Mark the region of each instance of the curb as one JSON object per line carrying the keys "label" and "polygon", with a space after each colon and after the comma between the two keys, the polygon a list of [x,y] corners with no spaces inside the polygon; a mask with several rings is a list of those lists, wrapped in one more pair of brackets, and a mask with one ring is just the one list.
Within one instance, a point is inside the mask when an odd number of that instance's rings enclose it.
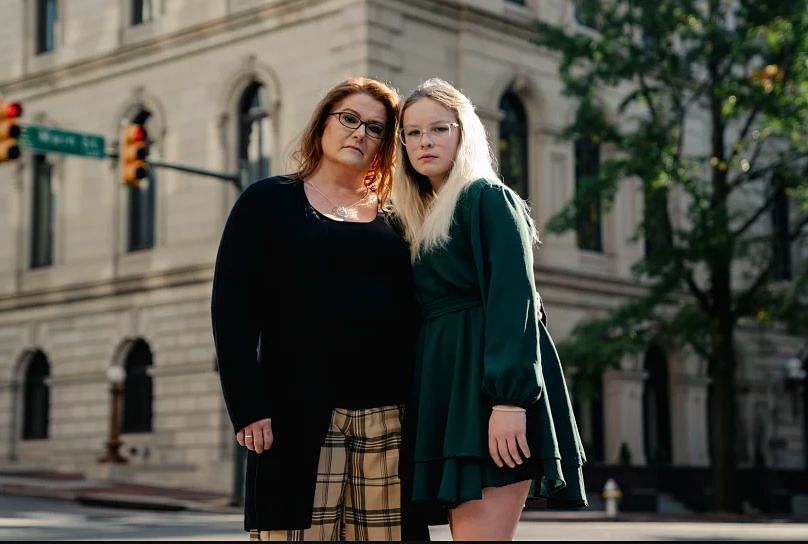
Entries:
{"label": "curb", "polygon": [[167,496],[140,494],[129,492],[116,493],[113,488],[103,482],[90,482],[86,481],[59,482],[62,485],[34,485],[18,482],[0,482],[0,495],[71,501],[85,505],[140,510],[174,512],[187,511],[213,513],[242,513],[242,508],[231,506],[227,498],[213,499],[206,502],[175,498]]}
{"label": "curb", "polygon": [[171,499],[157,498],[148,496],[134,495],[123,496],[112,493],[93,493],[91,494],[77,494],[74,498],[75,501],[86,506],[98,506],[115,508],[158,511],[179,511],[194,510],[188,505]]}

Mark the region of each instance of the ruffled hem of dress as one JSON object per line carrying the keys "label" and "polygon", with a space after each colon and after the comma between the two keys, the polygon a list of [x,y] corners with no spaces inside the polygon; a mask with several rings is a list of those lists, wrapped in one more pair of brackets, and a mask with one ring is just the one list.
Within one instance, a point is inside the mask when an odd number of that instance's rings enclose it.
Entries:
{"label": "ruffled hem of dress", "polygon": [[428,461],[415,462],[413,500],[436,502],[447,508],[453,508],[466,501],[482,499],[482,489],[488,487],[499,487],[526,480],[535,480],[537,494],[544,497],[554,497],[567,486],[560,461],[557,457],[540,460],[531,459],[523,465],[512,469],[498,469],[491,460],[477,457],[452,457]]}

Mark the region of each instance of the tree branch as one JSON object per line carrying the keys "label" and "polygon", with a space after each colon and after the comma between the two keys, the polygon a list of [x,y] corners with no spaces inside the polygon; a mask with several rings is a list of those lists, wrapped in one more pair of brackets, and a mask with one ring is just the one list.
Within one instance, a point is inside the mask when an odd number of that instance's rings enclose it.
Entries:
{"label": "tree branch", "polygon": [[710,313],[710,301],[708,295],[704,291],[699,288],[694,279],[691,271],[688,271],[685,279],[692,294],[697,299],[702,310],[706,313]]}
{"label": "tree branch", "polygon": [[738,301],[732,313],[734,321],[747,313],[747,311],[759,289],[765,284],[770,277],[771,271],[773,267],[773,260],[770,260],[755,280],[748,289],[738,296]]}
{"label": "tree branch", "polygon": [[[774,260],[770,260],[766,266],[760,273],[750,287],[738,297],[736,307],[733,313],[734,318],[736,319],[746,314],[752,301],[761,287],[767,282],[774,264]],[[794,225],[794,229],[789,234],[789,242],[792,242],[798,238],[805,227],[808,226],[808,216],[806,216]]]}
{"label": "tree branch", "polygon": [[733,238],[739,238],[744,233],[766,212],[777,197],[778,192],[773,190],[766,200],[747,220],[743,225],[731,233]]}
{"label": "tree branch", "polygon": [[808,224],[808,216],[805,216],[798,222],[794,225],[794,230],[789,233],[789,242],[793,242],[802,236],[802,231]]}
{"label": "tree branch", "polygon": [[[744,141],[756,118],[760,112],[765,102],[761,101],[753,108],[748,117],[744,126],[736,140],[737,147],[733,146],[733,149],[727,161],[729,163],[737,156],[741,147],[740,143]],[[749,164],[753,164],[751,160]]]}
{"label": "tree branch", "polygon": [[[803,160],[808,158],[808,154],[800,152],[788,155],[784,154],[779,155],[781,159],[776,162],[770,163],[759,169],[754,169],[750,167],[749,171],[739,174],[730,184],[730,191],[735,189],[747,181],[756,179],[773,171],[778,169],[784,164],[795,161]],[[755,154],[750,161],[751,166],[752,161],[756,161],[761,150],[762,151],[763,139],[758,144]]]}

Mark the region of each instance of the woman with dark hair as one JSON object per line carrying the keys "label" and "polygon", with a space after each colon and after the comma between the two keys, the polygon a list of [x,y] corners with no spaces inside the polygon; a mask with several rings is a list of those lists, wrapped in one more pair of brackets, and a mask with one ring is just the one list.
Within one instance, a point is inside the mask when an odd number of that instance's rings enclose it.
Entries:
{"label": "woman with dark hair", "polygon": [[[330,90],[315,109],[296,154],[297,172],[255,182],[238,198],[227,220],[216,261],[212,301],[212,318],[222,389],[238,442],[249,450],[246,475],[245,528],[255,540],[401,540],[401,483],[398,472],[403,402],[407,399],[413,359],[413,289],[407,244],[390,225],[383,206],[391,189],[398,97],[392,88],[373,79],[357,78],[342,82]],[[403,533],[406,538],[429,539],[425,524],[419,533]]]}

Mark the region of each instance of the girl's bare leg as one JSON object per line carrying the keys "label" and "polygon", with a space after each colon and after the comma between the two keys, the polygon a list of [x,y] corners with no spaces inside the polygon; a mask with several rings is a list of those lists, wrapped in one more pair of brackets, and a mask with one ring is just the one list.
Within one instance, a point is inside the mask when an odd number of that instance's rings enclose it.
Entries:
{"label": "girl's bare leg", "polygon": [[478,500],[468,501],[449,511],[450,528],[453,540],[465,541],[470,540],[502,541],[513,540],[521,513],[530,488],[531,481],[527,480],[501,487],[491,487],[482,489],[482,499]]}

